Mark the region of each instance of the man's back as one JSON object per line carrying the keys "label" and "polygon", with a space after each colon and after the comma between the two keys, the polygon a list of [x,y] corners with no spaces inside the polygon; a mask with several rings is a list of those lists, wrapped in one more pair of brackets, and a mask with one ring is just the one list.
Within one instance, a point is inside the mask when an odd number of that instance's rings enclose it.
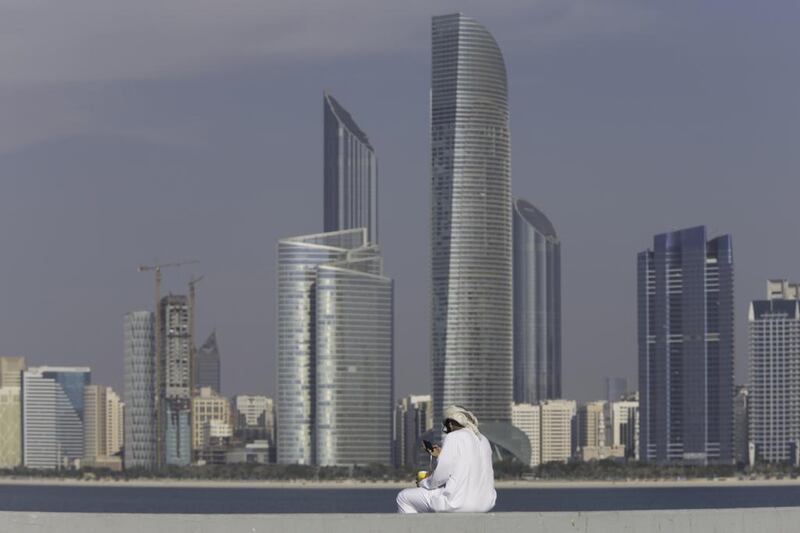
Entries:
{"label": "man's back", "polygon": [[[442,452],[437,470],[441,474],[450,474],[441,493],[432,498],[433,507],[438,511],[485,512],[493,508],[496,498],[493,475],[491,446],[485,436],[477,435],[468,429],[462,429],[446,435],[443,444]],[[439,471],[444,466],[444,472]]]}

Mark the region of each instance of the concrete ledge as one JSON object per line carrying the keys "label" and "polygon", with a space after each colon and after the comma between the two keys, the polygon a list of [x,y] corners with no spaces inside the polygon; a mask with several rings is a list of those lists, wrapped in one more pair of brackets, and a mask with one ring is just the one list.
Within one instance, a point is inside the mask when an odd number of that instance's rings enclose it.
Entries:
{"label": "concrete ledge", "polygon": [[800,507],[710,510],[650,511],[611,511],[576,513],[510,513],[427,515],[404,516],[381,514],[329,514],[199,515],[0,512],[0,532],[24,533],[53,531],[68,533],[110,532],[115,533],[191,533],[199,532],[248,533],[278,532],[295,533],[321,532],[328,533],[359,533],[364,532],[417,533],[428,531],[439,533],[457,532],[472,533],[576,533],[612,532],[659,533],[670,532],[703,533],[713,532],[736,533],[796,532],[800,523]]}

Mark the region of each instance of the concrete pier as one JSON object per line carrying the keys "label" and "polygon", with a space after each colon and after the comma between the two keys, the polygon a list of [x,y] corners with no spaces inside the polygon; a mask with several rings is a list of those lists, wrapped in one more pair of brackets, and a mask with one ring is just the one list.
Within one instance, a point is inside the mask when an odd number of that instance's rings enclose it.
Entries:
{"label": "concrete pier", "polygon": [[713,510],[623,511],[527,513],[451,514],[402,516],[393,514],[319,514],[207,515],[67,513],[0,512],[0,532],[28,533],[54,531],[61,533],[82,533],[101,532],[124,533],[255,533],[274,532],[297,533],[360,533],[364,532],[417,533],[429,531],[439,533],[607,533],[631,532],[638,533],[674,532],[689,533],[748,533],[797,532],[800,522],[800,507]]}

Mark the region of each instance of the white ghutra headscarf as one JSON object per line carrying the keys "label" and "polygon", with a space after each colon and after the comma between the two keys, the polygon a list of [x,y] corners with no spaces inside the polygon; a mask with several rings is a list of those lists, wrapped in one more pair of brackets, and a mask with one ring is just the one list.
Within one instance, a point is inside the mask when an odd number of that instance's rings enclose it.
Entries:
{"label": "white ghutra headscarf", "polygon": [[477,435],[479,435],[478,425],[478,421],[474,414],[462,406],[455,405],[444,408],[443,416],[443,420],[451,419],[453,420],[465,428],[470,430]]}

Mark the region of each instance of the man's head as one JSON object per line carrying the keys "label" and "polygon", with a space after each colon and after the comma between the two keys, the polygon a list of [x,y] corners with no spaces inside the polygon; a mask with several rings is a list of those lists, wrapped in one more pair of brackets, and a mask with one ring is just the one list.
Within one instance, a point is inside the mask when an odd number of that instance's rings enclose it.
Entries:
{"label": "man's head", "polygon": [[469,429],[478,435],[478,420],[471,412],[462,406],[453,405],[446,408],[443,413],[443,431],[447,433],[464,428]]}

